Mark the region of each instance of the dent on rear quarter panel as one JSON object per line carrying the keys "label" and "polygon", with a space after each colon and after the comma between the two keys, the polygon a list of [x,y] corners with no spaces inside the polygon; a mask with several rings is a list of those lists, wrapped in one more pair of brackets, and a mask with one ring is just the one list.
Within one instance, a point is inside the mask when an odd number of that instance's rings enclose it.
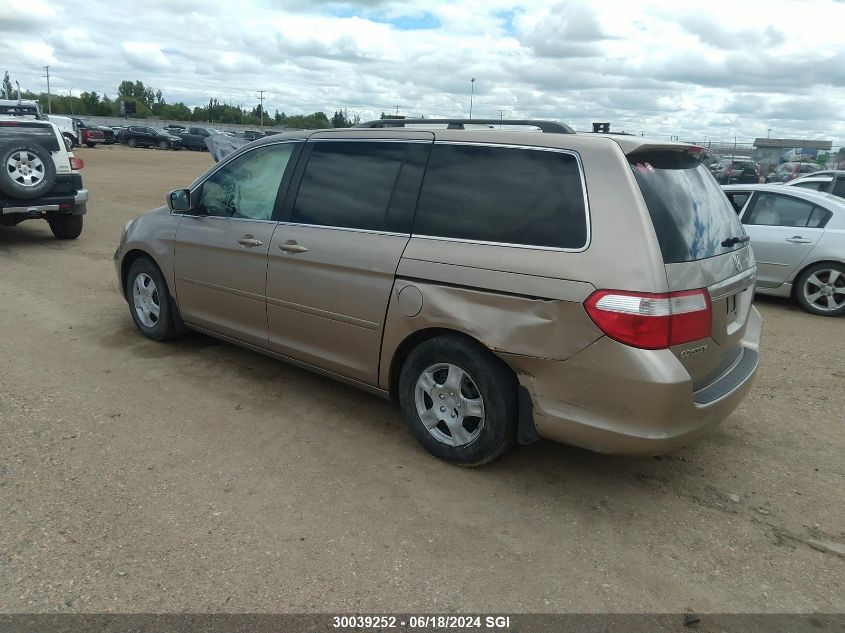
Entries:
{"label": "dent on rear quarter panel", "polygon": [[[573,300],[539,298],[397,278],[391,295],[385,325],[379,372],[379,387],[389,389],[391,366],[395,353],[407,338],[418,331],[434,328],[446,329],[471,336],[495,353],[563,360],[567,359],[603,335],[584,312],[580,297],[592,288],[587,284],[577,284],[572,288]],[[422,308],[416,316],[405,316],[398,302],[399,293],[407,286],[413,286],[420,290],[423,298]]]}

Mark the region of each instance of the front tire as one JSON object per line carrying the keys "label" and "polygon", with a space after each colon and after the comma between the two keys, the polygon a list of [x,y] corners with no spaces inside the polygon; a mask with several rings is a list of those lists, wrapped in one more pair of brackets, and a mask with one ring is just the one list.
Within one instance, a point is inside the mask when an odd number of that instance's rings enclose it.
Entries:
{"label": "front tire", "polygon": [[795,291],[797,300],[804,310],[814,315],[835,317],[845,314],[845,266],[833,263],[820,263],[809,267],[799,275],[796,281]]}
{"label": "front tire", "polygon": [[170,143],[167,141],[161,141],[158,145],[159,149],[164,150],[169,150],[170,148]]}
{"label": "front tire", "polygon": [[146,337],[156,341],[164,341],[172,338],[177,334],[169,292],[165,281],[158,267],[149,258],[143,257],[132,263],[127,276],[125,292],[133,321],[140,332]]}
{"label": "front tire", "polygon": [[134,138],[130,138],[127,140],[127,144],[130,148],[134,148],[138,146],[138,141]]}
{"label": "front tire", "polygon": [[48,223],[55,238],[62,240],[69,240],[78,238],[82,232],[83,224],[83,215],[58,215],[60,216],[48,217]]}
{"label": "front tire", "polygon": [[91,142],[87,142],[85,143],[88,148],[94,148],[96,144],[96,143]]}
{"label": "front tire", "polygon": [[517,383],[512,371],[500,360],[478,343],[460,335],[443,335],[425,341],[412,351],[401,368],[398,391],[400,405],[405,419],[416,439],[433,455],[448,462],[465,467],[479,466],[495,459],[505,452],[515,441],[518,411]]}

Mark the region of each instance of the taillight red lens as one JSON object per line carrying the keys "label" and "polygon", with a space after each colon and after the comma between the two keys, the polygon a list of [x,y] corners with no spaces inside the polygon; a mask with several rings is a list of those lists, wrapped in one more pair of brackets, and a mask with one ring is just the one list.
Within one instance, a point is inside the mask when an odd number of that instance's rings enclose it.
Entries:
{"label": "taillight red lens", "polygon": [[710,337],[712,326],[712,307],[708,292],[703,289],[694,290],[668,293],[637,293],[625,291],[601,290],[595,292],[585,301],[585,308],[592,321],[610,338],[635,347],[646,349],[661,349]]}
{"label": "taillight red lens", "polygon": [[70,166],[71,170],[80,170],[84,168],[84,162],[81,158],[75,157],[69,157]]}

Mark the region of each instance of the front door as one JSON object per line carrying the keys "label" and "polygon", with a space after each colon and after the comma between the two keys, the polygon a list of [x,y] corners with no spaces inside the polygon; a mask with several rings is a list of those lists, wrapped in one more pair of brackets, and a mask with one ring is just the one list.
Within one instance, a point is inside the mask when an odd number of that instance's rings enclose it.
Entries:
{"label": "front door", "polygon": [[297,194],[273,236],[268,262],[267,291],[270,350],[371,385],[377,384],[378,364],[384,320],[398,262],[408,241],[424,166],[431,147],[432,133],[420,133],[417,142],[400,142],[386,133],[367,134],[382,138],[359,140],[354,137],[334,140],[319,138],[309,141],[302,161],[308,160],[303,171],[299,170]]}
{"label": "front door", "polygon": [[805,200],[779,193],[757,192],[746,206],[742,221],[746,231],[750,237],[758,268],[758,285],[763,288],[774,288],[780,286],[811,252],[825,230],[817,227],[826,219],[828,212]]}
{"label": "front door", "polygon": [[210,176],[192,196],[196,208],[184,217],[178,226],[175,242],[175,282],[177,299],[181,315],[185,322],[245,342],[267,348],[267,326],[265,292],[268,251],[276,224],[273,218],[277,203],[279,189],[298,144],[292,143],[279,143],[255,148],[224,165]]}

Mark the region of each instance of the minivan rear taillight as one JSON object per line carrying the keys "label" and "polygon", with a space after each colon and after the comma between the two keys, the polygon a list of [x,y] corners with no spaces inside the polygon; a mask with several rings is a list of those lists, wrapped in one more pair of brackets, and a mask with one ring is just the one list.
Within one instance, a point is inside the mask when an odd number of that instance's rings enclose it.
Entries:
{"label": "minivan rear taillight", "polygon": [[661,349],[702,339],[710,336],[712,325],[712,309],[709,294],[705,289],[665,293],[641,293],[611,290],[598,290],[585,300],[585,308],[589,316],[604,334],[620,342],[643,349]]}
{"label": "minivan rear taillight", "polygon": [[71,170],[79,170],[83,169],[84,165],[84,161],[80,158],[76,157],[69,157],[69,162]]}

